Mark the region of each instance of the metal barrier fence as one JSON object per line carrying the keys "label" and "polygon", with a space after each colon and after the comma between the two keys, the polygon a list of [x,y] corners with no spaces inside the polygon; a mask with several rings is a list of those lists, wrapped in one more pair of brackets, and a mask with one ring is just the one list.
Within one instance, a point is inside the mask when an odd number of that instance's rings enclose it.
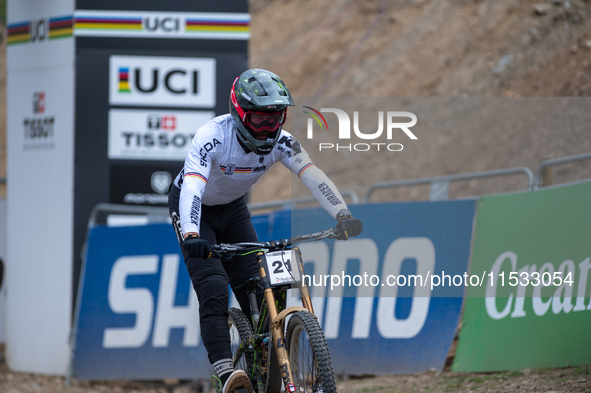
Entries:
{"label": "metal barrier fence", "polygon": [[[554,185],[542,185],[542,178],[545,170],[553,166],[569,163],[585,160],[591,160],[591,153],[586,153],[584,154],[576,155],[546,160],[541,163],[538,168],[535,176],[533,186],[533,190],[537,190],[543,187],[549,187]],[[591,179],[585,179],[578,181],[560,184],[555,186],[561,186],[567,184],[573,184],[585,182],[591,180]]]}
{"label": "metal barrier fence", "polygon": [[[314,196],[308,196],[306,197],[302,197],[280,200],[248,204],[249,210],[258,210],[277,207],[281,207],[284,209],[290,209],[292,206],[297,207],[297,205],[313,202],[318,202]],[[345,190],[341,192],[341,196],[350,198],[352,206],[353,205],[359,204],[359,196],[355,191],[351,190]]]}
{"label": "metal barrier fence", "polygon": [[[591,160],[591,153],[576,155],[546,160],[541,163],[537,169],[535,176],[528,167],[519,167],[488,171],[442,176],[383,182],[378,182],[369,186],[363,198],[362,203],[369,203],[369,198],[375,190],[385,188],[426,184],[430,184],[430,201],[449,200],[449,183],[454,181],[522,174],[526,175],[528,182],[527,190],[531,191],[549,187],[556,187],[568,184],[573,184],[591,181],[591,179],[587,179],[555,185],[542,185],[542,178],[545,170],[553,166],[586,160]],[[99,223],[106,224],[108,215],[135,216],[142,217],[146,223],[160,223],[169,221],[168,207],[160,207],[119,205],[102,203],[95,206],[90,215],[88,223],[89,228]],[[249,210],[259,210],[278,207],[285,209],[317,201],[313,196],[248,204]],[[345,190],[341,192],[343,197],[348,197],[352,205],[359,204],[359,196],[354,190]],[[6,183],[6,178],[0,178],[0,184]]]}
{"label": "metal barrier fence", "polygon": [[528,179],[528,186],[527,190],[532,190],[534,178],[532,171],[526,167],[515,167],[506,169],[469,173],[443,176],[404,180],[381,182],[375,183],[369,186],[363,198],[363,204],[368,203],[371,193],[377,189],[424,184],[431,184],[429,201],[445,200],[449,199],[449,183],[452,181],[466,180],[478,178],[482,178],[520,174],[525,174]]}
{"label": "metal barrier fence", "polygon": [[146,223],[161,223],[169,221],[169,213],[168,208],[164,207],[143,206],[123,205],[116,204],[100,203],[95,206],[91,212],[89,217],[88,226],[89,229],[98,224],[103,224],[107,223],[108,215],[114,214],[116,215],[145,217]]}

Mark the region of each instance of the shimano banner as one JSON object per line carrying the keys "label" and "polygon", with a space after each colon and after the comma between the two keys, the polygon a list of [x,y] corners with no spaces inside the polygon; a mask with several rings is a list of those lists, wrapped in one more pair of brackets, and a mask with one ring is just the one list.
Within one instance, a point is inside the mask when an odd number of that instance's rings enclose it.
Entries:
{"label": "shimano banner", "polygon": [[[442,369],[458,323],[465,287],[463,279],[468,267],[473,224],[476,207],[474,200],[379,204],[349,206],[353,216],[363,221],[363,233],[358,237],[343,241],[331,240],[300,244],[306,273],[312,286],[311,293],[314,298],[315,313],[321,322],[331,353],[335,374],[370,374],[423,372],[432,369]],[[334,225],[334,220],[318,208],[293,212],[292,229],[294,234],[326,229]],[[356,356],[350,356],[353,347]]]}
{"label": "shimano banner", "polygon": [[[423,372],[432,368],[442,369],[458,323],[465,285],[435,284],[434,276],[462,277],[467,270],[475,208],[475,200],[458,201],[351,206],[352,213],[364,222],[364,230],[362,236],[344,241],[331,240],[300,244],[314,299],[315,312],[325,330],[336,374],[393,373]],[[133,227],[95,227],[90,231],[77,312],[72,376],[79,379],[118,379],[207,378],[213,373],[200,338],[198,306],[172,227],[166,223]],[[307,209],[292,212],[284,211],[252,218],[261,240],[268,240],[327,229],[335,225],[334,219],[318,209]],[[402,276],[424,281],[406,286],[401,281]],[[346,280],[349,275],[352,284],[340,285],[335,278]],[[298,299],[290,296],[288,305],[297,305]],[[349,356],[354,346],[357,355]]]}

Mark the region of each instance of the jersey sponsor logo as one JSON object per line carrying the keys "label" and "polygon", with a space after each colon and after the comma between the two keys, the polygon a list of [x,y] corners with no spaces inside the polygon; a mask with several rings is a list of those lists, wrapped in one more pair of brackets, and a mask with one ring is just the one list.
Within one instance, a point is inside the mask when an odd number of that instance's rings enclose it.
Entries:
{"label": "jersey sponsor logo", "polygon": [[324,197],[328,200],[330,204],[334,206],[342,203],[332,190],[326,183],[325,181],[318,186],[318,188]]}
{"label": "jersey sponsor logo", "polygon": [[192,224],[199,225],[200,214],[201,204],[201,199],[196,195],[195,195],[192,202],[190,215],[191,221]]}
{"label": "jersey sponsor logo", "polygon": [[207,142],[201,149],[200,147],[199,153],[198,153],[200,161],[200,165],[206,168],[207,168],[207,165],[206,160],[208,156],[208,153],[221,143],[220,141],[214,138],[212,142]]}
{"label": "jersey sponsor logo", "polygon": [[178,212],[174,210],[171,214],[171,218],[174,230],[178,240],[180,244],[183,244],[183,239],[181,225],[180,217]]}
{"label": "jersey sponsor logo", "polygon": [[278,144],[283,144],[288,148],[292,150],[295,155],[301,153],[301,145],[295,138],[286,136],[284,136],[279,139]]}
{"label": "jersey sponsor logo", "polygon": [[252,172],[254,173],[255,172],[260,172],[265,171],[267,170],[267,166],[266,165],[262,165],[264,166],[256,167],[252,168]]}
{"label": "jersey sponsor logo", "polygon": [[220,167],[220,168],[225,175],[231,175],[233,174],[236,167],[234,164],[231,164],[226,167]]}
{"label": "jersey sponsor logo", "polygon": [[224,166],[220,166],[220,171],[226,175],[233,175],[234,173],[239,174],[247,174],[252,173],[254,168],[250,167],[237,167],[233,164],[229,164],[231,165]]}
{"label": "jersey sponsor logo", "polygon": [[109,103],[113,105],[132,105],[174,107],[198,107],[213,108],[215,103],[216,58],[164,57],[136,56],[124,56],[112,55],[110,61]]}

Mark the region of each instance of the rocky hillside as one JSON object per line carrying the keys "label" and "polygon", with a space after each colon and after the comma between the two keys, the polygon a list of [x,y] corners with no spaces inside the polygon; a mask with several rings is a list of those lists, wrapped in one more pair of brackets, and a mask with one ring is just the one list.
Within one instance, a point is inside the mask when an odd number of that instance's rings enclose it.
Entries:
{"label": "rocky hillside", "polygon": [[[591,2],[576,0],[321,0],[312,1],[275,0],[251,0],[253,38],[250,46],[251,66],[269,69],[281,76],[296,97],[312,97],[316,107],[333,101],[321,97],[457,97],[443,109],[433,98],[414,100],[412,106],[425,106],[417,124],[423,131],[417,143],[396,154],[326,154],[310,151],[312,157],[333,179],[340,189],[349,188],[363,195],[368,185],[376,181],[393,180],[523,166],[535,169],[544,159],[591,152],[591,135],[585,114],[591,102],[584,98],[572,98],[559,105],[555,99],[518,99],[520,109],[498,119],[498,110],[513,111],[515,97],[578,97],[591,95]],[[306,190],[283,185],[282,168],[274,168],[274,174],[260,182],[253,201],[267,199],[267,195],[285,197],[306,195]],[[454,195],[470,195],[524,188],[523,180],[509,178],[484,185],[474,181],[458,186]],[[591,176],[591,166],[580,164],[556,168],[555,177],[558,182]],[[424,199],[429,192],[426,188],[399,194],[390,193],[375,200]],[[303,122],[298,125],[292,122],[289,129],[304,143]],[[293,120],[308,100],[300,99],[290,114]],[[561,120],[554,121],[543,118],[548,110]],[[571,109],[568,116],[558,109],[562,104]],[[439,127],[443,121],[452,121],[445,127]],[[357,161],[354,166],[349,162],[353,157]],[[306,148],[318,150],[315,144]],[[483,100],[474,97],[491,97]]]}

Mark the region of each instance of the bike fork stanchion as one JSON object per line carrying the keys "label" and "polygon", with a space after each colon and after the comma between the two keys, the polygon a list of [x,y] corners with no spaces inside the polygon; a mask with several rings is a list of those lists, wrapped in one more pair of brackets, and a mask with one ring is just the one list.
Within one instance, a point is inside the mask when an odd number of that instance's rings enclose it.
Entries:
{"label": "bike fork stanchion", "polygon": [[[301,299],[303,307],[307,309],[311,314],[315,315],[314,312],[310,294],[308,287],[305,281],[305,277],[301,277],[302,281],[300,288]],[[304,272],[303,261],[300,250],[297,246],[293,250],[296,256],[297,263],[299,264],[300,272]]]}
{"label": "bike fork stanchion", "polygon": [[268,306],[269,317],[271,334],[276,351],[279,365],[281,370],[283,380],[286,387],[286,392],[290,391],[288,385],[293,385],[293,377],[285,345],[284,335],[282,329],[282,324],[273,323],[277,316],[277,311],[275,307],[275,299],[268,279],[264,268],[263,261],[265,255],[263,252],[257,253],[257,261],[259,268],[266,302]]}

